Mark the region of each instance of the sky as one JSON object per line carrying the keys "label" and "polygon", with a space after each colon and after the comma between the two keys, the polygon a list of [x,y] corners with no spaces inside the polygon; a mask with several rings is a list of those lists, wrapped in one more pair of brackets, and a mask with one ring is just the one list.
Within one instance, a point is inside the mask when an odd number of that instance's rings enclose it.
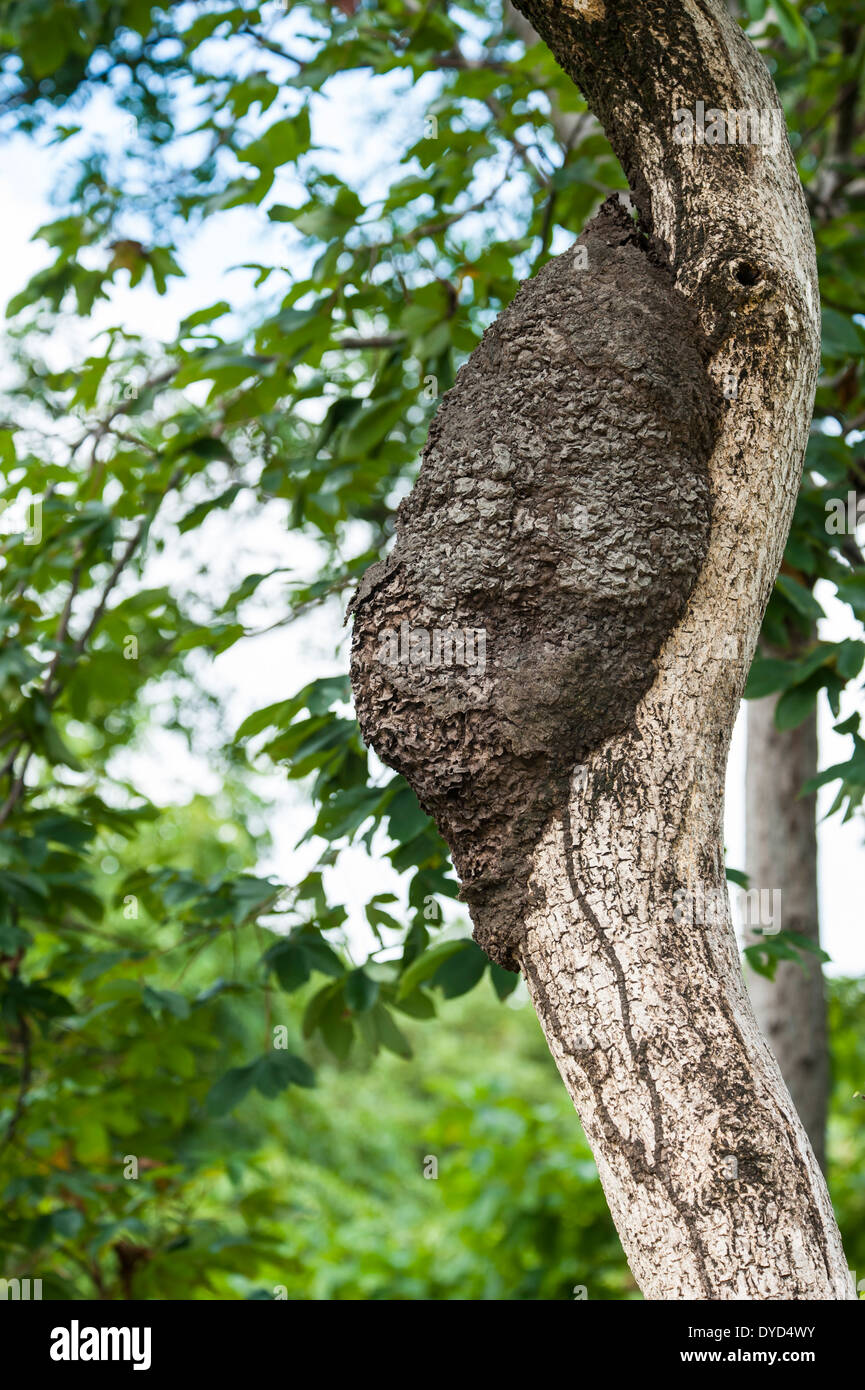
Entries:
{"label": "sky", "polygon": [[[340,603],[334,602],[292,625],[240,643],[215,659],[204,679],[224,701],[232,728],[254,710],[290,696],[306,681],[347,670],[347,640]],[[260,215],[237,208],[230,228],[224,215],[204,225],[179,255],[187,278],[171,280],[164,298],[144,284],[131,291],[118,285],[109,303],[95,307],[92,330],[120,320],[133,330],[162,339],[190,311],[223,298],[235,303],[249,285],[247,273],[231,269],[240,260],[258,260],[262,234]],[[147,583],[189,585],[202,558],[219,573],[220,557],[231,557],[225,572],[263,570],[265,559],[304,571],[315,565],[314,543],[286,531],[280,504],[241,517],[216,511],[194,535],[194,547],[171,551],[155,560]],[[49,200],[62,155],[56,150],[35,149],[31,139],[18,136],[3,143],[0,161],[0,204],[3,208],[3,255],[0,259],[0,305],[4,305],[49,258],[46,246],[32,240],[36,227],[55,216]],[[819,888],[823,944],[832,959],[827,969],[838,974],[865,974],[865,940],[860,905],[865,885],[865,825],[859,816],[844,826],[836,815],[819,823]],[[316,140],[332,148],[334,167],[343,173],[363,167],[373,132],[379,161],[389,134],[371,107],[362,74],[347,76],[333,85],[331,101],[318,103],[313,115]],[[205,761],[190,754],[180,737],[153,728],[146,752],[135,756],[134,777],[142,792],[159,803],[217,791],[218,781]],[[297,882],[317,859],[316,845],[295,846],[310,820],[302,789],[275,774],[260,788],[272,798],[272,850],[259,869],[287,883]],[[405,886],[387,862],[350,847],[328,873],[331,899],[348,907],[352,942],[361,960],[369,940],[361,910],[373,893],[392,891],[404,898]],[[725,810],[725,839],[729,866],[744,868],[745,707],[734,732],[728,769]],[[819,633],[826,641],[861,635],[849,610],[835,599],[832,586],[821,582],[816,593],[827,615]],[[832,731],[834,720],[822,695],[820,707],[821,767],[848,757],[848,742]],[[415,110],[397,102],[399,131],[392,133],[394,147],[403,141],[406,121],[422,113],[422,94],[413,93]],[[821,790],[818,812],[822,819],[835,796],[832,787]],[[841,716],[851,711],[860,692],[847,695]],[[280,200],[297,202],[280,189]]]}

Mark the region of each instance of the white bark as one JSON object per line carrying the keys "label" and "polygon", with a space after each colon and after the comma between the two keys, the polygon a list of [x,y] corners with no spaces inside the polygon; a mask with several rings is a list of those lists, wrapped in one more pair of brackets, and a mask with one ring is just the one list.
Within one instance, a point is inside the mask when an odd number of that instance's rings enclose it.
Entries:
{"label": "white bark", "polygon": [[746,995],[726,899],[721,838],[724,773],[733,721],[791,519],[809,426],[819,351],[819,312],[813,244],[802,193],[787,142],[744,151],[672,144],[672,109],[697,103],[760,111],[778,104],[769,74],[719,0],[680,0],[648,7],[622,0],[524,0],[519,6],[582,86],[625,165],[643,215],[666,246],[679,288],[694,301],[714,345],[710,371],[719,385],[737,379],[711,463],[714,509],[709,553],[683,619],[660,652],[657,679],[637,709],[637,730],[600,747],[577,776],[567,815],[550,825],[535,855],[523,968],[550,1047],[583,1122],[631,1268],[646,1297],[654,1299],[845,1299],[853,1296],[825,1182]]}

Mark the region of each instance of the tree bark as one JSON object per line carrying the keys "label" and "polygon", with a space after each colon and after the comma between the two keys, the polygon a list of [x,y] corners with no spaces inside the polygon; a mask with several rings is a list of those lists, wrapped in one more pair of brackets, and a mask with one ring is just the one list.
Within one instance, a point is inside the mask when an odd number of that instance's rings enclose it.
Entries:
{"label": "tree bark", "polygon": [[[751,888],[781,888],[783,930],[799,933],[820,946],[817,871],[816,794],[800,797],[802,786],[817,773],[818,748],[816,711],[794,730],[779,731],[773,722],[777,696],[748,704],[746,790],[746,870]],[[772,980],[746,968],[748,991],[760,1026],[775,1056],[821,1168],[826,1169],[825,1134],[829,1081],[825,988],[820,959],[804,952],[800,962],[779,961]],[[746,944],[760,943],[760,933],[748,928]]]}
{"label": "tree bark", "polygon": [[[674,110],[779,111],[769,73],[720,0],[519,0],[518,5],[598,115],[629,179],[643,237],[643,269],[617,287],[608,267],[633,268],[636,252],[609,211],[584,242],[597,259],[593,299],[582,295],[563,256],[542,271],[486,335],[434,422],[417,486],[401,510],[394,553],[366,576],[356,596],[353,680],[362,729],[385,759],[405,773],[449,840],[481,943],[502,963],[522,969],[554,1059],[580,1114],[632,1272],[649,1299],[845,1300],[854,1297],[825,1182],[747,996],[729,911],[721,839],[724,773],[735,715],[793,515],[819,364],[819,303],[813,240],[802,191],[785,135],[767,144],[676,143]],[[474,689],[437,671],[414,689],[402,667],[383,679],[372,655],[376,631],[399,616],[430,626],[473,611],[492,624],[492,671]],[[692,464],[669,451],[673,494],[664,494],[656,440],[678,439],[698,377],[724,404],[704,461],[703,421],[695,408]],[[555,527],[555,489],[571,507],[590,486],[589,540],[565,542]],[[559,604],[577,634],[571,665],[549,593],[557,583]],[[611,369],[581,311],[601,324],[619,358]],[[674,561],[675,579],[645,551],[647,514],[658,547]],[[599,497],[607,509],[606,559],[591,527]],[[654,357],[641,350],[640,326],[664,344]],[[550,414],[564,423],[562,442],[543,433]],[[632,493],[636,453],[647,491]],[[572,737],[565,723],[569,706],[583,725]],[[659,634],[645,665],[644,629]],[[531,617],[547,625],[532,649]],[[598,675],[581,658],[599,652]],[[577,315],[558,314],[554,294]],[[642,391],[646,408],[628,414]]]}
{"label": "tree bark", "polygon": [[[716,345],[710,369],[716,381],[738,383],[710,462],[714,511],[709,551],[686,614],[660,653],[657,678],[637,712],[637,731],[594,752],[560,823],[551,823],[535,858],[538,904],[531,912],[522,963],[549,1045],[583,1121],[631,1268],[646,1297],[658,1299],[847,1299],[853,1296],[825,1182],[746,995],[728,910],[704,913],[691,904],[726,902],[721,832],[724,769],[735,715],[791,520],[801,473],[819,358],[819,311],[813,241],[800,185],[786,139],[764,148],[672,144],[671,107],[766,111],[780,105],[766,68],[718,0],[645,3],[521,0],[519,6],[587,96],[624,166],[643,217],[666,247],[677,285],[695,303]],[[723,280],[745,283],[739,305],[722,303]]]}
{"label": "tree bark", "polygon": [[717,344],[711,367],[714,378],[738,383],[712,458],[713,520],[709,552],[685,617],[660,653],[658,676],[637,714],[638,732],[596,751],[561,824],[550,826],[535,864],[542,901],[531,915],[523,963],[548,1041],[594,1148],[608,1199],[635,1276],[649,1298],[844,1299],[853,1295],[825,1184],[772,1056],[761,1037],[744,988],[728,913],[681,912],[680,888],[705,903],[725,897],[721,832],[724,770],[736,709],[788,531],[802,467],[818,363],[819,317],[813,242],[798,178],[786,139],[733,160],[728,146],[671,146],[670,106],[766,111],[779,101],[762,62],[720,2],[636,4],[578,0],[561,6],[524,0],[519,6],[581,85],[624,165],[642,213],[667,248],[678,286],[697,303],[707,332],[718,333],[718,279],[755,280],[766,294],[746,293]]}

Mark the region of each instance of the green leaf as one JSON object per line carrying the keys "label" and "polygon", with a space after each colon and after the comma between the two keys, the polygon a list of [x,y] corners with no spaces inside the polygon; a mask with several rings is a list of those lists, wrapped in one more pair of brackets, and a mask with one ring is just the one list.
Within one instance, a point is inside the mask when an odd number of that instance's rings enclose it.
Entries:
{"label": "green leaf", "polygon": [[823,351],[825,355],[836,358],[863,355],[863,342],[851,317],[828,307],[823,309],[822,322],[822,333]]}
{"label": "green leaf", "polygon": [[858,640],[846,639],[838,644],[836,651],[836,668],[839,675],[846,681],[855,677],[861,671],[865,657],[865,643]]}
{"label": "green leaf", "polygon": [[341,994],[337,1000],[330,1001],[322,1013],[319,1028],[326,1045],[341,1062],[348,1057],[354,1037],[354,1030],[350,1021],[343,1016],[343,1000]]}
{"label": "green leaf", "polygon": [[815,707],[817,691],[807,685],[795,687],[781,695],[775,710],[775,726],[782,731],[798,727],[811,713]]}
{"label": "green leaf", "polygon": [[296,116],[279,120],[268,128],[265,133],[238,152],[238,157],[241,161],[252,164],[264,171],[272,171],[278,167],[296,160],[309,146],[310,130],[308,113],[304,107]]}
{"label": "green leaf", "polygon": [[246,1095],[254,1084],[255,1062],[245,1066],[231,1069],[213,1086],[207,1096],[206,1106],[210,1114],[217,1116],[225,1115],[235,1108]]}
{"label": "green leaf", "polygon": [[345,1000],[348,1007],[355,1013],[362,1013],[371,1009],[376,1002],[379,992],[379,984],[360,968],[348,974],[345,984]]}
{"label": "green leaf", "polygon": [[408,1041],[397,1026],[388,1010],[381,1004],[376,1004],[372,1015],[378,1039],[386,1049],[405,1059],[409,1059],[413,1056],[411,1047]]}
{"label": "green leaf", "polygon": [[817,47],[816,42],[805,21],[791,0],[773,0],[772,7],[776,21],[788,46],[795,51],[805,47],[813,61],[817,58]]}
{"label": "green leaf", "polygon": [[394,839],[401,842],[409,842],[431,825],[430,819],[420,806],[414,793],[407,785],[402,785],[390,803],[388,809],[388,822],[389,832]]}
{"label": "green leaf", "polygon": [[60,1239],[73,1239],[81,1230],[84,1224],[84,1218],[81,1212],[74,1208],[66,1208],[52,1212],[50,1220],[53,1230]]}
{"label": "green leaf", "polygon": [[792,606],[805,617],[816,621],[824,616],[822,607],[816,600],[810,590],[789,575],[779,574],[776,580],[776,587]]}
{"label": "green leaf", "polygon": [[183,1019],[188,1018],[190,1011],[189,1001],[183,995],[167,990],[160,990],[144,985],[141,992],[142,1001],[149,1012],[158,1018],[165,1012],[169,1012],[174,1018]]}
{"label": "green leaf", "polygon": [[748,875],[743,872],[727,866],[725,870],[725,876],[727,880],[737,885],[747,891],[749,887],[749,880]]}
{"label": "green leaf", "polygon": [[425,990],[419,988],[404,997],[397,996],[393,1001],[393,1006],[410,1017],[426,1020],[436,1016],[436,1010],[434,1000]]}
{"label": "green leaf", "polygon": [[198,527],[207,515],[216,510],[227,510],[233,503],[241,490],[241,484],[234,484],[215,497],[200,503],[190,510],[178,523],[178,529],[182,534]]}
{"label": "green leaf", "polygon": [[314,1073],[307,1063],[301,1058],[285,1051],[275,1050],[259,1058],[253,1065],[253,1084],[260,1093],[269,1098],[275,1097],[292,1084],[304,1087],[313,1087],[315,1083]]}
{"label": "green leaf", "polygon": [[401,976],[396,997],[401,1000],[409,996],[423,982],[429,979],[450,956],[462,950],[466,943],[464,937],[443,942],[427,950],[411,963]]}
{"label": "green leaf", "polygon": [[301,1028],[302,1036],[306,1039],[310,1038],[319,1027],[325,1010],[332,1000],[341,995],[342,982],[328,982],[309,999],[304,1011]]}
{"label": "green leaf", "polygon": [[403,419],[405,412],[414,401],[409,399],[400,391],[373,403],[359,412],[351,426],[342,437],[338,455],[341,460],[357,457],[362,458],[373,452],[393,427]]}
{"label": "green leaf", "polygon": [[804,969],[808,967],[806,957],[815,957],[824,962],[831,959],[815,942],[801,933],[783,931],[773,935],[767,935],[758,942],[745,948],[743,955],[753,970],[770,980],[774,978],[778,963],[783,960],[797,964]]}
{"label": "green leaf", "polygon": [[336,978],[345,974],[345,966],[331,946],[324,940],[318,932],[310,928],[294,932],[291,939],[302,948],[313,969]]}
{"label": "green leaf", "polygon": [[488,963],[488,959],[485,954],[475,942],[466,940],[461,945],[461,949],[448,957],[437,969],[432,979],[432,985],[441,989],[446,998],[458,997],[472,989],[481,978]]}
{"label": "green leaf", "polygon": [[499,1000],[503,1001],[512,994],[519,984],[520,976],[518,972],[508,971],[496,963],[491,961],[489,965],[490,978],[495,992]]}
{"label": "green leaf", "polygon": [[309,978],[312,968],[312,963],[300,944],[290,938],[280,941],[266,952],[262,959],[264,964],[274,972],[282,988],[290,993],[303,986]]}
{"label": "green leaf", "polygon": [[8,920],[0,920],[0,955],[13,955],[22,949],[26,949],[32,939],[31,933]]}
{"label": "green leaf", "polygon": [[222,300],[210,306],[194,312],[183,319],[180,325],[181,335],[190,332],[193,328],[210,323],[231,311],[231,306],[227,301]]}
{"label": "green leaf", "polygon": [[756,656],[752,663],[743,697],[750,700],[763,698],[778,691],[786,689],[794,678],[795,672],[791,662],[775,658],[767,658]]}

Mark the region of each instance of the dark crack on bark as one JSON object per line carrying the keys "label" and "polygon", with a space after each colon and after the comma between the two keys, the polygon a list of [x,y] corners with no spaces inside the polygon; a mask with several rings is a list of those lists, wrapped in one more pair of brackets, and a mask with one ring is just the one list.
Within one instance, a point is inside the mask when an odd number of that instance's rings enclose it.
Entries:
{"label": "dark crack on bark", "polygon": [[[654,1133],[653,1155],[645,1157],[645,1176],[653,1178],[661,1186],[670,1204],[678,1214],[688,1236],[705,1298],[710,1300],[713,1296],[704,1249],[693,1212],[687,1203],[677,1193],[664,1158],[664,1127],[661,1097],[648,1061],[646,1045],[639,1046],[635,1038],[625,975],[620,961],[600,922],[579,887],[575,866],[575,850],[570,812],[566,808],[562,821],[565,866],[569,885],[576,905],[591,928],[595,939],[616,981],[622,1030],[637,1073],[647,1089]],[[645,1178],[631,1161],[630,1154],[633,1145],[614,1128],[621,1151],[625,1154],[634,1181],[639,1184]],[[590,1086],[592,1081],[586,1071]]]}
{"label": "dark crack on bark", "polygon": [[[712,1002],[737,1046],[740,1063],[731,1073],[729,1067],[721,1074],[713,1064],[711,1043],[701,1031],[697,1031],[706,1055],[706,1068],[714,1073],[709,1089],[715,1098],[723,1121],[729,1126],[729,1135],[718,1145],[718,1159],[730,1153],[738,1162],[737,1183],[749,1187],[748,1203],[755,1212],[773,1185],[770,1170],[774,1161],[771,1154],[754,1149],[747,1139],[747,1110],[753,1100],[752,1079],[743,1060],[747,1055],[744,1036],[723,987],[712,993]],[[801,1197],[807,1224],[827,1275],[831,1279],[828,1243],[814,1205],[807,1165],[795,1146],[790,1157],[793,1181]],[[692,931],[692,944],[698,948],[706,979],[719,983],[725,980],[705,930]],[[720,889],[723,884],[723,867],[708,853],[702,865],[702,881]],[[696,990],[688,988],[683,991],[683,999],[688,1005],[692,1017],[699,1017],[705,1009],[705,997],[694,1007],[692,997]],[[665,884],[665,898],[674,901],[675,888],[687,888],[671,877]],[[771,1100],[782,1130],[789,1124],[779,1105]],[[671,935],[668,945],[669,951],[684,955],[684,950]],[[807,1292],[807,1285],[797,1278],[790,1295]],[[701,979],[700,972],[695,972],[694,979]],[[796,1263],[791,1260],[791,1272]]]}
{"label": "dark crack on bark", "polygon": [[[831,1281],[828,1241],[817,1212],[807,1166],[794,1143],[791,1147],[791,1159],[796,1177],[802,1185],[800,1189],[803,1197],[803,1211],[826,1272],[827,1279]],[[743,1055],[746,1051],[744,1038],[732,1009],[721,991],[718,997],[718,1003],[732,1034],[736,1039]],[[711,977],[720,981],[724,977],[719,973],[714,955],[706,940],[706,951]],[[790,1123],[778,1103],[772,1100],[773,1107],[777,1114],[782,1130],[787,1129]]]}

